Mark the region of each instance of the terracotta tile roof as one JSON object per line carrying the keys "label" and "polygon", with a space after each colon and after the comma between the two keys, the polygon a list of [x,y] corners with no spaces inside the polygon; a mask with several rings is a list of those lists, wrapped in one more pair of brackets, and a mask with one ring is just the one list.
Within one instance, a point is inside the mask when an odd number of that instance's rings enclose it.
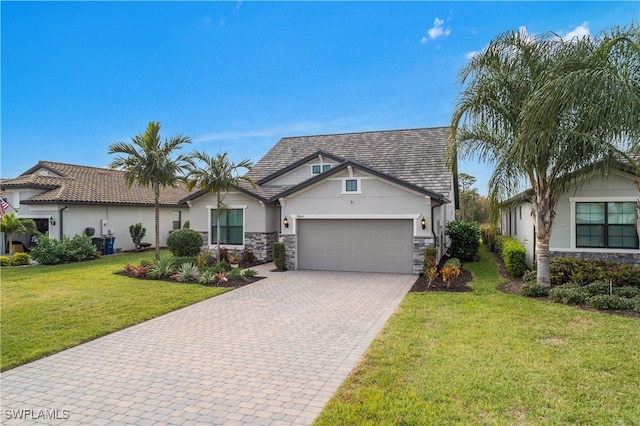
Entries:
{"label": "terracotta tile roof", "polygon": [[[353,133],[283,138],[261,159],[247,175],[255,180],[260,181],[295,163],[300,160],[317,152],[322,151],[347,160],[351,160],[376,171],[412,185],[418,186],[451,198],[451,171],[446,167],[444,155],[449,133],[449,127]],[[274,187],[265,184],[255,189],[243,184],[243,188],[265,198],[273,197],[287,189]]]}
{"label": "terracotta tile roof", "polygon": [[[33,196],[21,202],[28,204],[33,203],[84,203],[105,204],[154,205],[154,197],[151,187],[141,187],[135,184],[130,187],[126,185],[123,172],[118,170],[91,167],[46,161],[40,161],[38,164],[16,178],[3,180],[1,184],[2,189],[23,188],[44,189],[43,193]],[[182,183],[175,188],[167,187],[161,188],[160,195],[160,204],[166,206],[179,204],[181,200],[190,195]],[[48,175],[40,174],[43,170]]]}

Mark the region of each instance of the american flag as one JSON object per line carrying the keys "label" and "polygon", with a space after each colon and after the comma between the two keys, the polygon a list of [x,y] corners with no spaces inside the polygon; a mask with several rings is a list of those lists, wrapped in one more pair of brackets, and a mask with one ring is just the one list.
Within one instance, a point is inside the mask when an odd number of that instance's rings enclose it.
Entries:
{"label": "american flag", "polygon": [[1,199],[0,204],[0,217],[2,217],[9,207],[9,204],[3,199]]}

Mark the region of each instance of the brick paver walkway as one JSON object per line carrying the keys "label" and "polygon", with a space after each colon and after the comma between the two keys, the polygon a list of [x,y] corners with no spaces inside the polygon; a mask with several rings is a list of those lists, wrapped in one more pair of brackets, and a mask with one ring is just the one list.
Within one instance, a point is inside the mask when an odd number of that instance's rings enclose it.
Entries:
{"label": "brick paver walkway", "polygon": [[154,424],[299,425],[310,424],[355,365],[411,286],[415,276],[307,271],[289,271],[285,273],[270,273],[267,279],[8,371],[1,374],[2,424],[150,425]]}

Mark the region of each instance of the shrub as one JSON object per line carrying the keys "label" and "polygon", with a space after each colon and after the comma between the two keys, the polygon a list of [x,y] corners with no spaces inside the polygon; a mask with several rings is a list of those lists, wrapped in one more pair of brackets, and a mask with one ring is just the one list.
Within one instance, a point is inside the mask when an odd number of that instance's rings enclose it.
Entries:
{"label": "shrub", "polygon": [[0,256],[0,266],[8,266],[10,265],[10,261],[8,257],[6,256]]}
{"label": "shrub", "polygon": [[174,258],[163,256],[152,265],[148,268],[147,275],[148,277],[154,279],[163,279],[167,278],[173,274],[175,270],[174,264]]}
{"label": "shrub", "polygon": [[454,258],[447,261],[441,270],[442,278],[446,285],[449,289],[451,281],[457,277],[461,274],[460,263],[458,259]]}
{"label": "shrub", "polygon": [[220,261],[222,261],[223,260],[228,262],[229,258],[229,252],[227,248],[221,247],[220,250],[219,256],[217,260]]}
{"label": "shrub", "polygon": [[582,286],[582,289],[586,292],[589,297],[599,295],[610,295],[610,287],[609,283],[603,282],[594,282],[587,285]]}
{"label": "shrub", "polygon": [[275,242],[273,245],[273,251],[274,263],[277,269],[281,271],[285,270],[285,247],[284,243],[280,242]]}
{"label": "shrub", "polygon": [[640,296],[640,288],[629,286],[625,286],[623,287],[614,288],[613,290],[613,294],[621,297],[624,298],[632,299],[637,297]]}
{"label": "shrub", "polygon": [[495,248],[495,252],[502,256],[503,247],[504,243],[509,237],[508,237],[501,235],[496,235],[494,244]]}
{"label": "shrub", "polygon": [[145,277],[149,268],[149,266],[145,265],[140,265],[136,267],[134,267],[134,271],[133,271],[136,277]]}
{"label": "shrub", "polygon": [[230,278],[243,280],[247,280],[246,279],[242,274],[242,270],[238,268],[233,268],[227,272],[227,277]]}
{"label": "shrub", "polygon": [[609,261],[590,259],[560,258],[553,258],[550,263],[550,280],[553,285],[560,285],[569,282],[575,282],[583,284],[594,282],[596,281],[607,282],[611,281],[614,287],[631,286],[640,288],[640,265],[635,265],[613,261]]}
{"label": "shrub", "polygon": [[242,262],[245,265],[251,265],[255,263],[256,262],[256,258],[254,253],[253,250],[249,249],[244,249],[241,254]]}
{"label": "shrub", "polygon": [[186,220],[183,225],[183,229],[190,229],[190,220]]}
{"label": "shrub", "polygon": [[192,263],[188,262],[180,265],[176,272],[174,276],[177,281],[182,282],[197,282],[201,275],[201,271]]}
{"label": "shrub", "polygon": [[431,288],[430,287],[438,276],[439,274],[437,267],[438,266],[433,266],[425,268],[424,273],[424,277],[427,284],[427,288]]}
{"label": "shrub", "polygon": [[137,223],[129,226],[129,231],[130,235],[133,242],[137,250],[140,246],[142,240],[146,234],[146,229],[141,223]]}
{"label": "shrub", "polygon": [[438,262],[437,255],[438,251],[437,248],[433,247],[429,247],[425,249],[424,254],[424,263],[423,261],[424,268],[433,267],[433,266],[437,266]]}
{"label": "shrub", "polygon": [[228,280],[225,272],[219,272],[217,273],[216,274],[216,281],[218,284],[219,285],[223,285]]}
{"label": "shrub", "polygon": [[198,280],[199,283],[204,284],[211,284],[216,282],[216,272],[212,269],[203,270]]}
{"label": "shrub", "polygon": [[195,259],[195,264],[198,268],[203,269],[213,265],[215,262],[215,260],[212,253],[208,251],[200,251],[197,255]]}
{"label": "shrub", "polygon": [[56,264],[66,262],[74,262],[93,258],[97,257],[98,252],[96,247],[92,243],[89,237],[85,235],[76,235],[71,238],[66,236],[61,240],[56,240],[49,238],[46,234],[39,238],[38,245],[31,250],[31,255],[39,264]]}
{"label": "shrub", "polygon": [[588,296],[587,292],[582,288],[576,285],[571,284],[567,284],[552,289],[549,294],[549,299],[554,302],[566,304],[581,305],[585,302]]}
{"label": "shrub", "polygon": [[196,256],[200,253],[203,243],[201,234],[191,229],[179,229],[172,232],[167,239],[167,246],[173,255],[177,257],[186,256]]}
{"label": "shrub", "polygon": [[602,310],[623,310],[632,309],[636,306],[636,301],[632,299],[623,298],[619,296],[615,295],[604,294],[600,294],[589,298],[586,302],[586,307]]}
{"label": "shrub", "polygon": [[480,244],[480,229],[477,223],[455,220],[446,224],[445,232],[451,239],[451,245],[449,248],[449,253],[451,257],[458,258],[465,260],[472,260],[473,258],[478,252]]}
{"label": "shrub", "polygon": [[24,265],[28,265],[30,260],[30,256],[26,253],[18,252],[13,255],[10,260],[10,264],[16,266]]}
{"label": "shrub", "polygon": [[537,270],[534,269],[532,270],[525,271],[522,277],[524,282],[526,283],[535,282],[537,281]]}
{"label": "shrub", "polygon": [[251,278],[256,276],[258,275],[258,271],[251,269],[245,269],[242,273],[243,277],[247,278]]}
{"label": "shrub", "polygon": [[219,272],[226,272],[230,267],[229,263],[225,260],[220,260],[222,261],[217,262],[215,266],[213,268],[214,272],[218,273]]}
{"label": "shrub", "polygon": [[505,264],[507,270],[513,277],[522,277],[527,268],[526,261],[526,249],[515,239],[509,239],[504,242],[501,256]]}
{"label": "shrub", "polygon": [[640,297],[637,297],[635,300],[635,305],[633,309],[634,311],[639,312],[640,312]]}
{"label": "shrub", "polygon": [[549,289],[543,285],[539,284],[535,281],[531,282],[525,282],[521,287],[521,292],[524,296],[529,297],[545,297],[549,295]]}

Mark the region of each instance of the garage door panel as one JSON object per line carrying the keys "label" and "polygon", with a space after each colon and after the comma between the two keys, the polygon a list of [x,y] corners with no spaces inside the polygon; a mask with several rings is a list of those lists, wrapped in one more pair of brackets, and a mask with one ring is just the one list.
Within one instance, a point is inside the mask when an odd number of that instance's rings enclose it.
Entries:
{"label": "garage door panel", "polygon": [[306,219],[298,221],[298,268],[303,269],[314,269],[344,271],[361,271],[413,273],[413,233],[411,220],[310,220]]}

